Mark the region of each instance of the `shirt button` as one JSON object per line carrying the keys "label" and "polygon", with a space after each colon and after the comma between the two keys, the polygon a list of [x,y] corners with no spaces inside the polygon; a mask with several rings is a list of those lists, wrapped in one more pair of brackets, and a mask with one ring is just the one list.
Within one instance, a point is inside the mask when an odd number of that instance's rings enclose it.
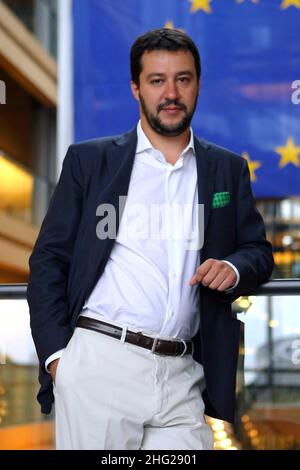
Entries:
{"label": "shirt button", "polygon": [[173,310],[169,310],[169,312],[170,316],[174,316],[174,311]]}
{"label": "shirt button", "polygon": [[177,275],[175,272],[172,274],[173,279],[176,279]]}

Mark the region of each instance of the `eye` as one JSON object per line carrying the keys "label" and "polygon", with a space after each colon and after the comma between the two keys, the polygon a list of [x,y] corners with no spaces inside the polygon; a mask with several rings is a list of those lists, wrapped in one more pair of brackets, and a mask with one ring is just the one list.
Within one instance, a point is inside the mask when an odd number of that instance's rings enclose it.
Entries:
{"label": "eye", "polygon": [[163,80],[160,78],[155,78],[157,79],[152,79],[150,83],[155,85],[159,85],[163,83]]}
{"label": "eye", "polygon": [[179,82],[186,84],[189,83],[190,79],[188,76],[183,76],[178,78]]}

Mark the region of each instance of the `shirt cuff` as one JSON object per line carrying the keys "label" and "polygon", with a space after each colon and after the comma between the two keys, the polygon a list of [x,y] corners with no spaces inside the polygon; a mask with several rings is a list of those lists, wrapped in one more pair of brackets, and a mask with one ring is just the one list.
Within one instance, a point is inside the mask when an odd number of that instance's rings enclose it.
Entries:
{"label": "shirt cuff", "polygon": [[225,292],[229,292],[235,288],[238,284],[240,280],[240,276],[239,272],[235,266],[230,262],[226,260],[221,260],[226,263],[233,269],[235,273],[237,278],[235,284],[229,288],[225,290]]}
{"label": "shirt cuff", "polygon": [[46,371],[50,374],[50,370],[48,368],[49,364],[53,361],[60,358],[62,355],[65,349],[65,348],[62,349],[56,352],[49,357],[48,358],[45,362],[45,367]]}

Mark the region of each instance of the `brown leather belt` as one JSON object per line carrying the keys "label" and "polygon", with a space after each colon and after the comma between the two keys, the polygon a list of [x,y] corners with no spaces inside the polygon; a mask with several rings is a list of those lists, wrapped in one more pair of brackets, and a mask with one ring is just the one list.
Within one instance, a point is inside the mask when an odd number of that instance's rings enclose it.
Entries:
{"label": "brown leather belt", "polygon": [[[135,332],[127,330],[124,341],[134,345],[142,347],[152,351],[153,353],[171,356],[182,356],[188,354],[192,354],[193,350],[193,345],[192,341],[176,340],[172,341],[164,340],[157,338],[153,338],[142,334],[142,332]],[[80,316],[77,321],[76,327],[88,329],[113,337],[120,340],[122,336],[122,328],[94,319],[88,317]]]}

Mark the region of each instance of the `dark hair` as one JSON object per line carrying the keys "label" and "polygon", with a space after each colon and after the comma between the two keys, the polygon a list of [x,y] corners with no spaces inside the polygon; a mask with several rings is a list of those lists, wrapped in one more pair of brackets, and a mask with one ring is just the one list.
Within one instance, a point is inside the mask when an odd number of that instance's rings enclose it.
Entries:
{"label": "dark hair", "polygon": [[132,45],[130,53],[130,59],[131,79],[139,86],[139,77],[142,70],[142,62],[141,60],[143,55],[146,51],[163,50],[171,51],[186,50],[190,51],[192,54],[194,59],[197,77],[199,81],[201,74],[201,64],[199,52],[196,45],[189,36],[180,30],[176,29],[163,28],[150,31],[138,37]]}

